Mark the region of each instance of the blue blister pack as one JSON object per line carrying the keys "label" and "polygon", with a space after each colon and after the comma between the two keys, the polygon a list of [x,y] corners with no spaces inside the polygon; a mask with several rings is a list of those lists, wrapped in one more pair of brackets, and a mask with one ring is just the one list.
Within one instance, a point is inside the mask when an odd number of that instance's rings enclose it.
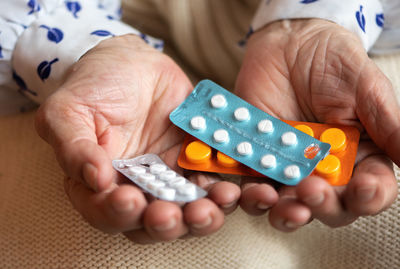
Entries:
{"label": "blue blister pack", "polygon": [[304,133],[257,108],[209,80],[203,80],[195,88],[185,101],[170,114],[170,120],[180,128],[219,151],[255,170],[277,181],[287,185],[295,185],[312,172],[318,163],[329,153],[330,145],[322,142]]}

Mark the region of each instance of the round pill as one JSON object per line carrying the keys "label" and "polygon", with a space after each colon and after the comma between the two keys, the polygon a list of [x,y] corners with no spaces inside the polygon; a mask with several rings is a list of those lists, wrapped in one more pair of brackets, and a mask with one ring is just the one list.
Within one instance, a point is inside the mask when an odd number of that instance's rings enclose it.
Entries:
{"label": "round pill", "polygon": [[347,142],[345,133],[341,130],[337,128],[329,128],[322,133],[320,137],[320,140],[325,143],[329,143],[331,146],[330,152],[332,153],[336,153],[340,152],[345,149],[346,145]]}
{"label": "round pill", "polygon": [[128,169],[128,174],[137,176],[138,175],[146,173],[146,169],[143,167],[137,166],[133,166],[129,168]]}
{"label": "round pill", "polygon": [[229,134],[226,130],[222,129],[221,129],[214,131],[213,137],[215,141],[215,142],[220,143],[224,143],[229,141]]}
{"label": "round pill", "polygon": [[237,121],[244,121],[249,119],[250,115],[249,111],[248,109],[244,107],[241,107],[237,109],[234,112],[234,116]]}
{"label": "round pill", "polygon": [[286,146],[292,146],[297,144],[297,137],[295,133],[293,132],[285,132],[281,137],[282,144]]}
{"label": "round pill", "polygon": [[154,191],[165,186],[165,183],[159,180],[156,180],[148,182],[146,186],[151,190],[155,190]]}
{"label": "round pill", "polygon": [[201,116],[196,116],[192,118],[190,122],[191,128],[195,130],[202,130],[206,128],[206,120]]}
{"label": "round pill", "polygon": [[265,119],[260,121],[257,126],[258,127],[258,131],[262,133],[269,133],[273,132],[273,124],[271,120]]}
{"label": "round pill", "polygon": [[325,177],[331,178],[337,176],[341,169],[341,164],[339,158],[333,155],[328,155],[322,160],[318,163],[316,167],[316,171],[320,176]]}
{"label": "round pill", "polygon": [[314,133],[312,128],[306,125],[300,124],[302,125],[299,125],[293,126],[297,129],[313,137],[314,137]]}
{"label": "round pill", "polygon": [[166,187],[162,187],[157,190],[157,194],[161,199],[168,200],[174,200],[176,191],[175,190],[175,189],[170,188]]}
{"label": "round pill", "polygon": [[118,164],[118,168],[121,169],[127,168],[126,167],[125,163],[122,163],[122,162]]}
{"label": "round pill", "polygon": [[155,175],[148,173],[143,174],[139,175],[138,180],[139,182],[144,183],[145,183],[155,180]]}
{"label": "round pill", "polygon": [[190,162],[195,164],[199,164],[207,162],[211,158],[212,154],[211,155],[212,152],[211,147],[204,143],[200,141],[193,141],[186,147],[185,152],[186,159]]}
{"label": "round pill", "polygon": [[227,103],[225,98],[224,95],[220,94],[216,94],[218,95],[214,95],[211,99],[211,104],[213,108],[222,108],[226,106],[226,102]]}
{"label": "round pill", "polygon": [[276,166],[276,158],[275,156],[271,154],[267,154],[262,157],[261,162],[262,167],[269,169],[270,168],[275,168]]}
{"label": "round pill", "polygon": [[176,176],[176,172],[175,172],[171,170],[166,170],[168,171],[163,172],[159,175],[160,179],[164,181],[169,181],[175,178]]}
{"label": "round pill", "polygon": [[185,184],[186,184],[186,179],[183,177],[178,177],[174,179],[173,179],[167,183],[171,186],[171,187],[176,188]]}
{"label": "round pill", "polygon": [[300,170],[298,166],[296,165],[288,165],[284,170],[284,174],[286,178],[291,179],[295,179],[300,177]]}
{"label": "round pill", "polygon": [[150,172],[153,174],[157,175],[167,170],[167,166],[163,164],[158,164],[159,163],[155,164],[152,164],[150,167]]}
{"label": "round pill", "polygon": [[178,187],[178,192],[182,195],[192,197],[196,195],[196,187],[195,185],[191,183],[188,183]]}
{"label": "round pill", "polygon": [[231,167],[235,167],[239,165],[239,162],[238,162],[232,158],[226,155],[221,152],[218,151],[217,154],[217,161],[221,166],[230,168]]}
{"label": "round pill", "polygon": [[253,151],[252,150],[252,145],[248,142],[242,142],[237,145],[237,151],[240,155],[244,156],[251,155]]}

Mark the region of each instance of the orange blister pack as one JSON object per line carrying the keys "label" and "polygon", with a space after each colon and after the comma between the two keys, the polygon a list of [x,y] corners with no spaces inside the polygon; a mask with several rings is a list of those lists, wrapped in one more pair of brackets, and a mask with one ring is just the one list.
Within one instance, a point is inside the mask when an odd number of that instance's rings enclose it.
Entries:
{"label": "orange blister pack", "polygon": [[[356,128],[347,126],[332,124],[324,124],[305,122],[283,120],[284,122],[313,137],[331,145],[330,154],[319,162],[312,174],[317,175],[325,179],[332,185],[338,186],[347,184],[351,177],[357,152],[359,142],[360,134]],[[229,157],[222,153],[217,151],[206,144],[189,135],[187,135],[182,146],[178,159],[178,165],[184,169],[207,172],[252,176],[259,176],[264,177],[263,175]],[[305,152],[305,154],[312,158],[313,152]]]}

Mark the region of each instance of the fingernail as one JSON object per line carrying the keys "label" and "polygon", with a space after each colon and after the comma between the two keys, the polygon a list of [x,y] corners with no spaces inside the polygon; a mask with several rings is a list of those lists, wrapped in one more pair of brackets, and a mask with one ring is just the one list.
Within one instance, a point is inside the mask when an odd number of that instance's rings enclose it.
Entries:
{"label": "fingernail", "polygon": [[357,189],[356,194],[358,199],[363,202],[367,202],[371,200],[375,195],[376,191],[376,187],[374,186],[368,186],[370,187],[366,187]]}
{"label": "fingernail", "polygon": [[115,200],[112,204],[112,206],[115,212],[119,214],[124,213],[132,212],[134,210],[135,206],[134,201],[127,201],[115,202]]}
{"label": "fingernail", "polygon": [[83,176],[83,180],[91,187],[97,192],[98,191],[97,178],[97,172],[98,172],[96,167],[90,163],[85,163],[83,166],[83,172],[82,170]]}
{"label": "fingernail", "polygon": [[169,230],[173,229],[176,225],[177,222],[175,218],[171,218],[167,223],[161,225],[155,226],[154,225],[153,230],[160,232],[168,231]]}
{"label": "fingernail", "polygon": [[206,218],[206,220],[201,223],[193,223],[191,226],[196,229],[202,229],[209,226],[212,222],[212,220],[211,216],[208,216],[208,218]]}
{"label": "fingernail", "polygon": [[308,197],[303,200],[307,205],[314,207],[318,206],[322,204],[324,200],[324,194],[320,193]]}
{"label": "fingernail", "polygon": [[236,201],[233,202],[228,204],[221,205],[222,208],[227,209],[233,207],[236,203]]}
{"label": "fingernail", "polygon": [[262,210],[266,210],[270,208],[271,206],[271,205],[263,203],[258,203],[257,206],[258,209]]}
{"label": "fingernail", "polygon": [[248,184],[244,184],[242,187],[242,191],[244,191],[254,186],[259,185],[256,183],[246,183]]}
{"label": "fingernail", "polygon": [[294,229],[300,226],[295,223],[290,221],[286,221],[284,225],[288,228],[290,229]]}

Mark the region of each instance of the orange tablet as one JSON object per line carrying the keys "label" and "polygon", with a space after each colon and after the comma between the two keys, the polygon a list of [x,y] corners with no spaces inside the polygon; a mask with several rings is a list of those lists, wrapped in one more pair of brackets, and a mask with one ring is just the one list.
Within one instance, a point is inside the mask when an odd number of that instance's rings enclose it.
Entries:
{"label": "orange tablet", "polygon": [[[356,128],[347,126],[332,124],[323,124],[306,122],[290,121],[283,120],[286,123],[323,142],[329,143],[331,146],[330,154],[318,163],[312,174],[325,178],[331,185],[346,185],[351,178],[357,151],[360,134]],[[208,172],[212,172],[228,174],[255,176],[263,176],[263,175],[229,157],[222,153],[217,151],[206,144],[187,134],[185,139],[178,158],[178,165],[184,169]],[[312,159],[315,153],[312,149],[304,153]]]}

